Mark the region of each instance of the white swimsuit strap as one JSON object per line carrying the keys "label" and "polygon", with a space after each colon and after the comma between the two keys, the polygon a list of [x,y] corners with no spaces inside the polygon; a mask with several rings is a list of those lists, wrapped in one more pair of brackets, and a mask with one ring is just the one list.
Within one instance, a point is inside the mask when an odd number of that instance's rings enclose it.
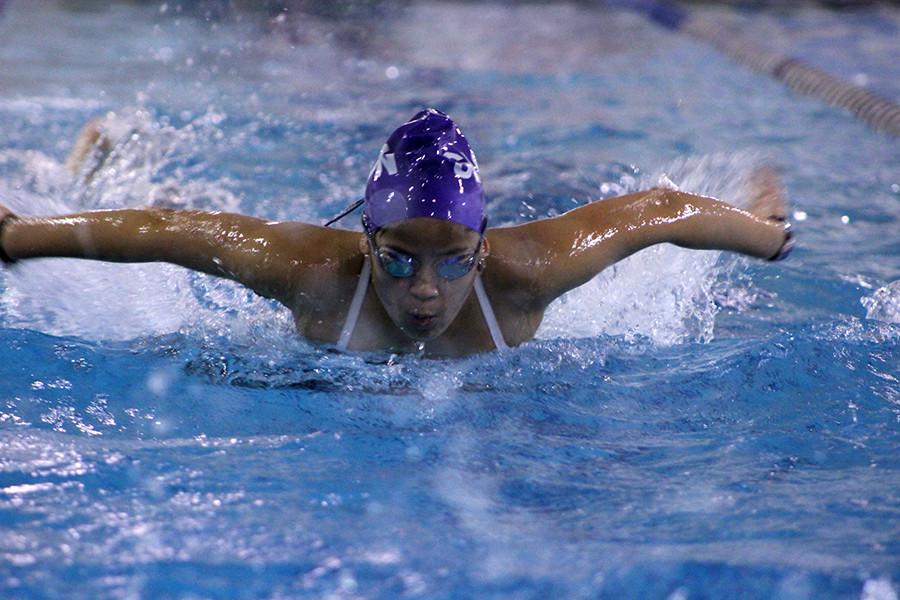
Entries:
{"label": "white swimsuit strap", "polygon": [[346,352],[360,313],[363,301],[365,297],[369,281],[371,269],[369,261],[365,256],[363,265],[344,325],[337,343],[337,348]]}
{"label": "white swimsuit strap", "polygon": [[506,343],[483,285],[479,272],[475,277],[474,287],[478,301],[489,330],[496,349],[502,351],[510,348]]}
{"label": "white swimsuit strap", "polygon": [[[368,286],[371,270],[369,260],[364,260],[363,267],[337,344],[337,348],[341,350],[347,350],[354,329],[359,317]],[[506,343],[481,280],[480,274],[476,274],[474,287],[481,310],[496,348],[500,351],[510,349]]]}

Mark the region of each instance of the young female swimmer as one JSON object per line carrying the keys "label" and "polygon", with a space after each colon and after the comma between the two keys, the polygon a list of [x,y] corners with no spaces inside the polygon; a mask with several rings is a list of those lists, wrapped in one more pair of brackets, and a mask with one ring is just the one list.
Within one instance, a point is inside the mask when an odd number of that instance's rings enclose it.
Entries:
{"label": "young female swimmer", "polygon": [[592,203],[558,216],[514,226],[486,229],[485,204],[477,163],[463,134],[446,114],[427,108],[399,127],[387,140],[369,176],[365,192],[362,234],[298,222],[273,222],[236,214],[152,208],[97,211],[47,218],[16,216],[0,204],[0,258],[6,263],[37,257],[74,257],[119,262],[165,261],[239,282],[263,296],[276,299],[292,311],[298,332],[310,340],[352,350],[424,351],[428,356],[456,356],[516,346],[533,338],[551,301],[591,279],[606,267],[650,245],[667,242],[688,248],[728,250],[768,260],[783,259],[792,247],[792,236],[785,219],[785,201],[774,172],[759,171],[748,212],[713,199],[668,189],[653,189]]}

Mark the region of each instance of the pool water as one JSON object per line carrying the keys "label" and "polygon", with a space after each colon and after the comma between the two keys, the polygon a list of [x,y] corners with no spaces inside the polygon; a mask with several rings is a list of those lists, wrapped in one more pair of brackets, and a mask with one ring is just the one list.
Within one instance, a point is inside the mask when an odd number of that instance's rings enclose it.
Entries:
{"label": "pool water", "polygon": [[[372,4],[334,20],[316,15],[283,17],[167,4],[10,3],[0,14],[0,201],[24,215],[146,205],[240,211],[272,219],[323,221],[360,195],[370,165],[388,132],[423,106],[437,106],[457,119],[479,156],[493,225],[552,216],[591,201],[661,183],[742,203],[748,172],[765,161],[780,166],[792,198],[798,246],[787,262],[773,264],[661,246],[631,257],[552,306],[536,340],[511,351],[443,361],[385,354],[340,354],[296,339],[288,312],[232,284],[163,264],[115,265],[57,259],[26,262],[0,273],[0,598],[854,598],[896,600],[900,568],[900,150],[896,139],[873,133],[847,115],[735,65],[711,48],[625,12],[574,5]],[[808,7],[779,13],[696,7],[713,17],[739,21],[744,32],[897,99],[900,8],[879,5],[850,13]],[[69,175],[62,164],[82,123],[111,111],[122,136],[91,181]]]}

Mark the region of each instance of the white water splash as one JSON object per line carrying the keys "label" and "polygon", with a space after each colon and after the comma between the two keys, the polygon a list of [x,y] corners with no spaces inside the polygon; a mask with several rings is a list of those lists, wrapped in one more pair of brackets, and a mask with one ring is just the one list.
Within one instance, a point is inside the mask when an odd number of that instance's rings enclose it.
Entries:
{"label": "white water splash", "polygon": [[866,308],[866,318],[891,323],[900,323],[900,280],[898,280],[876,290],[871,296],[863,297],[860,301],[862,305]]}
{"label": "white water splash", "polygon": [[[150,205],[179,208],[206,207],[217,210],[234,211],[239,209],[239,199],[228,190],[229,181],[225,180],[219,182],[193,181],[186,178],[177,167],[178,160],[196,155],[199,147],[210,144],[221,135],[220,125],[226,116],[213,108],[181,127],[175,127],[166,120],[156,122],[145,109],[136,108],[108,114],[98,121],[100,130],[115,142],[107,156],[99,156],[96,152],[87,158],[71,188],[73,209],[94,209],[136,207]],[[162,174],[174,163],[174,174]]]}
{"label": "white water splash", "polygon": [[[76,336],[100,340],[124,340],[196,329],[212,333],[229,332],[247,333],[261,323],[268,323],[281,333],[286,316],[263,298],[257,298],[235,283],[191,273],[180,267],[158,263],[123,265],[71,259],[25,260],[3,276],[5,287],[0,302],[8,324],[62,336]],[[223,116],[213,110],[180,128],[154,122],[143,109],[133,109],[105,117],[102,127],[115,141],[109,155],[100,163],[90,163],[99,157],[89,157],[78,176],[73,176],[59,161],[38,152],[6,150],[0,156],[0,163],[11,163],[18,168],[12,177],[0,180],[0,195],[13,211],[25,215],[54,215],[96,209],[124,208],[157,205],[232,211],[239,207],[238,198],[225,187],[226,182],[182,181],[178,175],[159,177],[161,169],[194,151],[214,135]]]}
{"label": "white water splash", "polygon": [[[735,259],[720,260],[720,252],[687,250],[666,244],[647,249],[611,267],[586,284],[566,295],[549,308],[539,334],[541,338],[568,337],[592,337],[603,334],[629,338],[645,338],[656,344],[670,345],[687,341],[708,341],[712,339],[718,309],[714,292],[715,282],[733,267]],[[662,185],[717,198],[738,206],[745,206],[747,178],[760,160],[756,155],[733,154],[696,157],[677,161],[633,184],[633,189],[625,189],[622,193]]]}
{"label": "white water splash", "polygon": [[868,579],[865,583],[859,600],[897,600],[898,596],[890,581],[884,577],[880,579]]}

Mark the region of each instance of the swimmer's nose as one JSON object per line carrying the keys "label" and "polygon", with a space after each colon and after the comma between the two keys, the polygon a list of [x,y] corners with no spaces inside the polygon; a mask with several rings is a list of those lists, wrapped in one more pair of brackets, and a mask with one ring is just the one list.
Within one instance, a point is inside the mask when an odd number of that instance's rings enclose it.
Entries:
{"label": "swimmer's nose", "polygon": [[437,284],[437,277],[432,268],[423,268],[415,276],[410,287],[410,292],[412,296],[418,300],[423,301],[429,300],[435,298],[439,295],[439,290]]}

